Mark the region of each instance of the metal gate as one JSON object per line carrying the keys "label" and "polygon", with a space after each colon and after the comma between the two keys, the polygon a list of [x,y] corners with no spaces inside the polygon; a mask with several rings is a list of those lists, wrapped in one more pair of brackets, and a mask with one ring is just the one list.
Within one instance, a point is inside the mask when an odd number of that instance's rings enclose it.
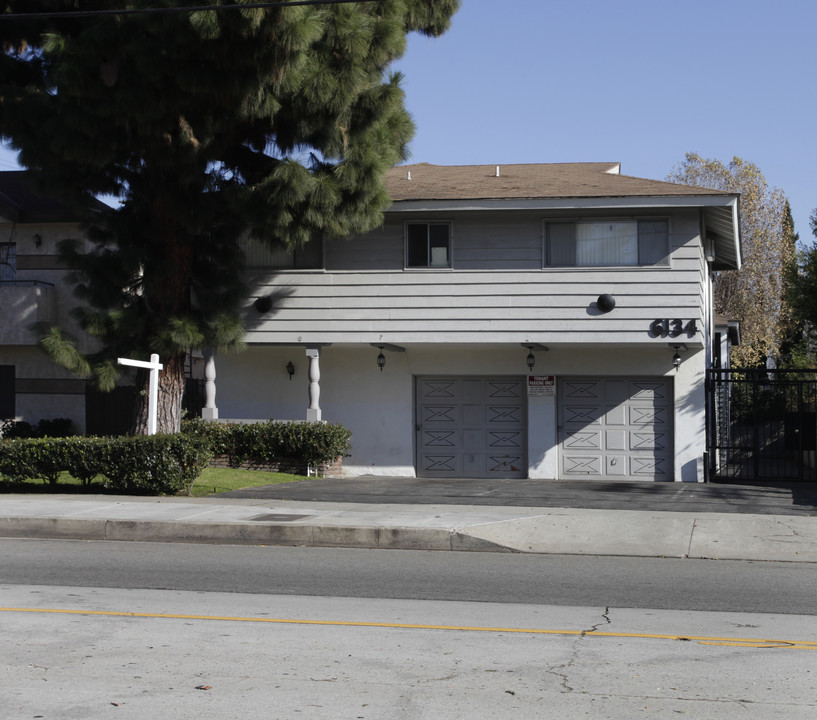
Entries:
{"label": "metal gate", "polygon": [[767,481],[791,482],[795,481],[812,482],[817,480],[817,370],[712,369],[707,371],[707,390],[708,480],[716,482]]}

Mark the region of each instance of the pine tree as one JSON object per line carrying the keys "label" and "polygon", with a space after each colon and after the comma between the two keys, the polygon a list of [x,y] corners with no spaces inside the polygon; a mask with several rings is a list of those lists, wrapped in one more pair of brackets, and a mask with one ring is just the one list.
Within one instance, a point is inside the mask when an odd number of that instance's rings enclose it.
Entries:
{"label": "pine tree", "polygon": [[740,271],[721,271],[715,276],[714,291],[715,311],[741,322],[741,345],[733,350],[733,363],[747,367],[764,366],[768,357],[779,360],[781,346],[790,332],[791,311],[786,298],[785,277],[795,255],[793,227],[785,224],[787,200],[783,192],[776,188],[770,190],[762,173],[756,165],[735,156],[728,165],[714,159],[705,159],[694,153],[687,153],[685,160],[666,177],[670,181],[740,193],[740,231],[742,243],[743,265]]}
{"label": "pine tree", "polygon": [[[338,237],[374,228],[388,202],[382,179],[385,170],[405,158],[414,127],[404,107],[400,73],[391,73],[389,64],[404,52],[408,31],[439,35],[446,30],[460,0],[395,0],[303,6],[251,8],[248,1],[209,0],[218,10],[89,15],[77,12],[111,7],[100,0],[6,0],[0,20],[0,133],[19,153],[20,164],[35,171],[44,188],[82,209],[93,196],[112,195],[121,204],[104,217],[87,217],[94,250],[68,246],[63,249],[76,273],[78,296],[86,303],[77,311],[82,327],[100,341],[100,352],[83,357],[64,333],[52,327],[42,343],[55,359],[79,372],[93,372],[102,387],[112,387],[118,374],[116,356],[143,357],[158,351],[165,366],[160,377],[160,431],[176,431],[180,420],[184,354],[194,347],[237,347],[242,334],[237,309],[242,299],[240,236],[246,232],[266,242],[294,247],[316,236]],[[121,4],[126,8],[168,10],[192,5],[179,0],[140,0]],[[34,11],[60,12],[59,16],[13,17]],[[136,428],[144,432],[146,417],[143,411]]]}

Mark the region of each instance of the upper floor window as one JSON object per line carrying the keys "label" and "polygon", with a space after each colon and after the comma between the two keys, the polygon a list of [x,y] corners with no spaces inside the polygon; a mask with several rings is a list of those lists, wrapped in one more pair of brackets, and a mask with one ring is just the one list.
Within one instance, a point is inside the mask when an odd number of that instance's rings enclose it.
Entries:
{"label": "upper floor window", "polygon": [[411,222],[406,224],[406,266],[410,268],[436,267],[443,268],[451,267],[451,223],[415,223]]}
{"label": "upper floor window", "polygon": [[669,265],[669,240],[668,223],[667,219],[631,220],[558,222],[545,222],[546,266],[567,266],[592,267],[652,265]]}
{"label": "upper floor window", "polygon": [[16,279],[16,243],[0,243],[0,282],[14,282]]}
{"label": "upper floor window", "polygon": [[254,268],[295,269],[318,269],[323,268],[323,251],[322,242],[319,238],[311,240],[302,246],[289,249],[283,246],[269,244],[256,239],[246,238],[243,242],[246,266]]}

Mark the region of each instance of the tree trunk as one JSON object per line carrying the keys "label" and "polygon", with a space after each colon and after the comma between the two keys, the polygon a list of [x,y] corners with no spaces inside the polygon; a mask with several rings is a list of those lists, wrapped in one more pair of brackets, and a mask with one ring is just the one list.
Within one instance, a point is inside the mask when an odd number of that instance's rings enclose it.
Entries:
{"label": "tree trunk", "polygon": [[[185,387],[185,352],[173,354],[169,359],[159,357],[164,366],[159,375],[157,426],[157,433],[171,434],[179,432],[182,412],[182,399]],[[137,375],[137,386],[138,390],[134,422],[132,430],[133,434],[147,435],[148,419],[148,403],[149,371],[140,371]]]}

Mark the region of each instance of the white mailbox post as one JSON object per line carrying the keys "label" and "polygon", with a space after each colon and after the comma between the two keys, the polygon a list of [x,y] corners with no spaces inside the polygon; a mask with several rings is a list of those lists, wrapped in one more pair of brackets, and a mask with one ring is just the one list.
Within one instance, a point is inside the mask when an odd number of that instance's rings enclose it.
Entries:
{"label": "white mailbox post", "polygon": [[121,365],[131,366],[150,370],[149,381],[148,408],[148,419],[147,434],[150,435],[156,434],[157,428],[158,402],[158,373],[164,367],[159,361],[159,354],[151,354],[149,362],[122,358],[117,358],[117,363]]}

